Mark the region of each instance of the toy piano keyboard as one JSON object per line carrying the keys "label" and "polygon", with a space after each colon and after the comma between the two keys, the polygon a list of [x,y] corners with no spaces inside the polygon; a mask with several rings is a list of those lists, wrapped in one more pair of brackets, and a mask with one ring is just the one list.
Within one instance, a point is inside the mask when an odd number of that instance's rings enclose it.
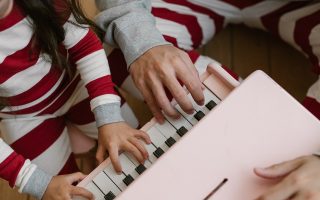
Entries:
{"label": "toy piano keyboard", "polygon": [[150,158],[143,165],[137,162],[131,155],[124,153],[119,156],[123,171],[121,175],[115,173],[109,159],[106,160],[77,185],[86,188],[94,194],[97,200],[119,199],[166,200],[185,199],[183,200],[212,199],[230,200],[239,199],[252,199],[268,187],[270,183],[255,176],[252,171],[254,167],[265,166],[275,163],[318,151],[320,147],[320,122],[306,110],[263,72],[258,71],[249,76],[241,85],[217,64],[211,64],[200,78],[206,87],[204,91],[206,104],[202,107],[194,103],[194,107],[196,111],[194,115],[186,115],[176,103],[175,108],[184,116],[177,120],[173,120],[166,116],[166,123],[160,125],[153,119],[142,128],[150,136],[152,144],[146,146]]}

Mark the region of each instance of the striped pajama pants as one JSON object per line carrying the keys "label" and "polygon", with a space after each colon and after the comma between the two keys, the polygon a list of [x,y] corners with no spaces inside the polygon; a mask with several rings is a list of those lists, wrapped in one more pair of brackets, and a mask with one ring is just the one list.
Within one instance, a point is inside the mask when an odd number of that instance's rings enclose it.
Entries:
{"label": "striped pajama pants", "polygon": [[[231,23],[235,24],[242,23],[248,26],[264,30],[279,37],[300,51],[309,58],[314,67],[315,73],[319,73],[320,43],[320,3],[309,1],[281,1],[271,0],[267,1],[255,0],[244,0],[240,1],[232,0],[152,0],[152,12],[156,19],[157,28],[162,32],[166,40],[189,53],[191,59],[200,73],[204,72],[206,65],[214,60],[198,54],[193,50],[210,41],[215,34]],[[88,95],[80,79],[76,77],[64,92],[49,108],[42,116],[30,118],[4,119],[1,123],[1,131],[15,134],[4,135],[4,139],[20,154],[31,160],[43,169],[52,174],[64,174],[74,172],[77,168],[73,157],[68,130],[77,130],[92,138],[97,138],[97,131],[89,105]],[[135,87],[131,78],[128,73],[124,57],[119,49],[109,49],[108,58],[114,82],[119,86],[130,92],[134,96],[142,99],[141,95]],[[311,86],[303,103],[316,116],[320,119],[320,80]],[[126,121],[134,127],[138,127],[138,122],[127,103],[122,100],[122,114]],[[18,135],[24,135],[21,139]]]}

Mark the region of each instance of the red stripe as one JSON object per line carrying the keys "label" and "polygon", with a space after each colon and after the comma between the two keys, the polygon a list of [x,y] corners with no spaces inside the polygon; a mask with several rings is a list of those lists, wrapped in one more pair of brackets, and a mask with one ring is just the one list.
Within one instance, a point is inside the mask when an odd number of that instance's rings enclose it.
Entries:
{"label": "red stripe", "polygon": [[302,18],[297,21],[296,24],[294,32],[294,39],[295,41],[303,50],[309,57],[310,61],[313,63],[316,68],[317,72],[320,72],[319,63],[319,61],[316,55],[314,55],[312,48],[311,44],[310,46],[309,35],[310,35],[313,28],[320,23],[320,10],[316,12]]}
{"label": "red stripe", "polygon": [[65,164],[61,170],[60,169],[59,175],[68,174],[72,173],[80,171],[79,170],[79,169],[77,165],[73,154],[71,154]]}
{"label": "red stripe", "polygon": [[35,158],[41,154],[53,144],[59,137],[62,133],[65,127],[64,119],[62,118],[57,118],[53,119],[50,119],[46,120],[32,130],[21,138],[14,142],[11,146],[16,152],[31,160],[35,159]]}
{"label": "red stripe", "polygon": [[230,4],[237,7],[241,9],[248,7],[263,1],[264,0],[223,0],[223,2]]}
{"label": "red stripe", "polygon": [[[36,64],[39,58],[40,53],[40,49],[32,47],[34,39],[31,39],[28,45],[24,48],[20,50],[15,52],[14,54],[7,56],[4,60],[0,65],[0,84],[2,84],[3,83],[16,74]],[[31,51],[32,48],[32,53]]]}
{"label": "red stripe", "polygon": [[14,187],[18,174],[23,165],[25,161],[25,160],[20,154],[19,156],[16,152],[12,152],[3,162],[0,163],[0,178],[1,178],[8,181],[10,186],[13,187]]}
{"label": "red stripe", "polygon": [[115,84],[119,86],[123,85],[122,84],[129,75],[126,62],[125,61],[124,56],[121,50],[119,49],[113,49],[113,51],[109,54],[108,59],[110,70],[112,75],[112,79]]}
{"label": "red stripe", "polygon": [[61,75],[61,71],[56,67],[52,66],[49,72],[38,82],[31,88],[28,90],[22,93],[15,96],[8,97],[7,99],[10,105],[13,106],[17,106],[25,104],[32,102],[41,97],[51,89],[56,83],[59,79]]}
{"label": "red stripe", "polygon": [[224,22],[224,17],[207,8],[197,5],[188,1],[174,0],[164,0],[167,2],[175,4],[182,5],[188,7],[194,11],[204,14],[208,15],[213,21],[215,25],[216,29],[216,33],[217,32],[221,30],[222,30]]}
{"label": "red stripe", "polygon": [[70,82],[67,76],[65,74],[64,78],[60,84],[52,94],[50,95],[45,99],[39,103],[27,108],[15,111],[3,112],[1,113],[12,114],[16,114],[14,115],[23,114],[28,114],[32,113],[37,112],[43,109],[56,99],[65,88],[68,83]]}
{"label": "red stripe", "polygon": [[102,45],[100,41],[95,34],[90,28],[89,30],[85,37],[80,40],[77,44],[68,50],[70,58],[71,63],[75,63],[82,58],[96,51],[103,49]]}
{"label": "red stripe", "polygon": [[73,123],[73,124],[82,125],[88,124],[94,122],[95,120],[94,116],[90,108],[90,101],[88,98],[78,103],[70,108],[66,115],[67,120]]}
{"label": "red stripe", "polygon": [[62,107],[71,96],[75,90],[75,89],[78,84],[80,80],[80,76],[78,76],[74,78],[74,79],[64,92],[60,95],[58,99],[57,98],[53,104],[52,104],[47,108],[43,111],[38,114],[38,116],[44,115],[47,114],[51,114],[55,112]]}
{"label": "red stripe", "polygon": [[1,19],[0,22],[0,31],[3,31],[13,26],[19,22],[23,19],[25,18],[25,16],[22,11],[14,1],[13,8],[11,12],[6,17]]}
{"label": "red stripe", "polygon": [[192,62],[195,63],[200,56],[200,54],[195,50],[191,51],[189,51],[187,52]]}
{"label": "red stripe", "polygon": [[152,8],[152,13],[157,17],[179,23],[180,24],[185,26],[188,30],[191,36],[191,39],[193,43],[193,48],[196,48],[201,45],[202,39],[203,39],[203,35],[202,30],[195,16],[178,13],[174,11],[164,8]]}
{"label": "red stripe", "polygon": [[169,42],[173,44],[174,46],[178,47],[178,44],[176,38],[166,35],[163,35],[164,39]]}
{"label": "red stripe", "polygon": [[114,84],[111,79],[111,75],[107,75],[96,79],[90,82],[86,85],[86,87],[89,93],[90,99],[94,99],[96,97],[106,94],[116,94],[116,92],[114,90]]}
{"label": "red stripe", "polygon": [[320,103],[315,100],[315,99],[308,97],[306,97],[303,102],[302,104],[315,116],[320,120]]}
{"label": "red stripe", "polygon": [[264,26],[273,34],[275,35],[279,35],[279,22],[280,18],[282,15],[298,8],[300,8],[309,3],[310,2],[305,1],[301,1],[299,2],[292,2],[283,6],[276,10],[266,15],[261,17],[261,21]]}

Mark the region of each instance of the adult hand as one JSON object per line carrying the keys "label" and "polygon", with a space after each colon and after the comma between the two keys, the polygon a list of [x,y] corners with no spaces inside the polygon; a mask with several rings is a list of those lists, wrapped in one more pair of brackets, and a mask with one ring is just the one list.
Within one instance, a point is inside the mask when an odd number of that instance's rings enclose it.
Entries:
{"label": "adult hand", "polygon": [[254,170],[257,175],[263,178],[270,179],[282,179],[279,183],[269,189],[256,200],[311,200],[320,199],[320,158],[311,155],[309,156],[299,157],[299,158],[289,161],[274,165],[270,167],[262,169],[258,168]]}
{"label": "adult hand", "polygon": [[171,45],[161,45],[150,49],[130,65],[130,72],[134,82],[142,94],[152,113],[159,122],[163,122],[164,118],[161,109],[169,116],[177,119],[179,116],[178,112],[172,106],[165,92],[165,88],[167,88],[173,97],[185,112],[191,115],[194,111],[192,104],[188,98],[187,94],[179,82],[180,80],[186,87],[191,94],[193,98],[199,105],[203,105],[204,101],[204,96],[202,90],[202,84],[195,68],[187,53]]}
{"label": "adult hand", "polygon": [[54,176],[50,182],[43,196],[42,200],[72,200],[72,197],[76,195],[76,196],[80,196],[88,200],[94,200],[94,197],[92,193],[85,189],[80,187],[73,186],[72,184],[80,181],[85,178],[85,175],[79,172],[67,175]]}

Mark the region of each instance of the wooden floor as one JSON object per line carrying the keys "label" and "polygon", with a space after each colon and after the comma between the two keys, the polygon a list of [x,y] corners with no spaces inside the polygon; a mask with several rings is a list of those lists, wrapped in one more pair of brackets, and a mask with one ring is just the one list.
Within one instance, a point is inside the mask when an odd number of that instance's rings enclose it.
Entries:
{"label": "wooden floor", "polygon": [[[206,55],[210,56],[218,61],[231,68],[243,78],[244,78],[256,69],[260,69],[266,72],[273,78],[291,94],[300,101],[303,99],[309,86],[316,80],[317,76],[311,72],[311,66],[304,56],[283,42],[261,31],[251,29],[241,26],[229,26],[215,37],[209,44],[199,50],[201,52]],[[0,180],[0,200],[31,200],[32,198],[25,195],[21,195],[8,187],[6,182]],[[134,105],[137,116],[141,121],[143,123],[149,120],[150,116],[151,116],[144,104],[128,97],[129,103]],[[86,162],[81,159],[78,159],[81,168],[87,168],[83,166]]]}

